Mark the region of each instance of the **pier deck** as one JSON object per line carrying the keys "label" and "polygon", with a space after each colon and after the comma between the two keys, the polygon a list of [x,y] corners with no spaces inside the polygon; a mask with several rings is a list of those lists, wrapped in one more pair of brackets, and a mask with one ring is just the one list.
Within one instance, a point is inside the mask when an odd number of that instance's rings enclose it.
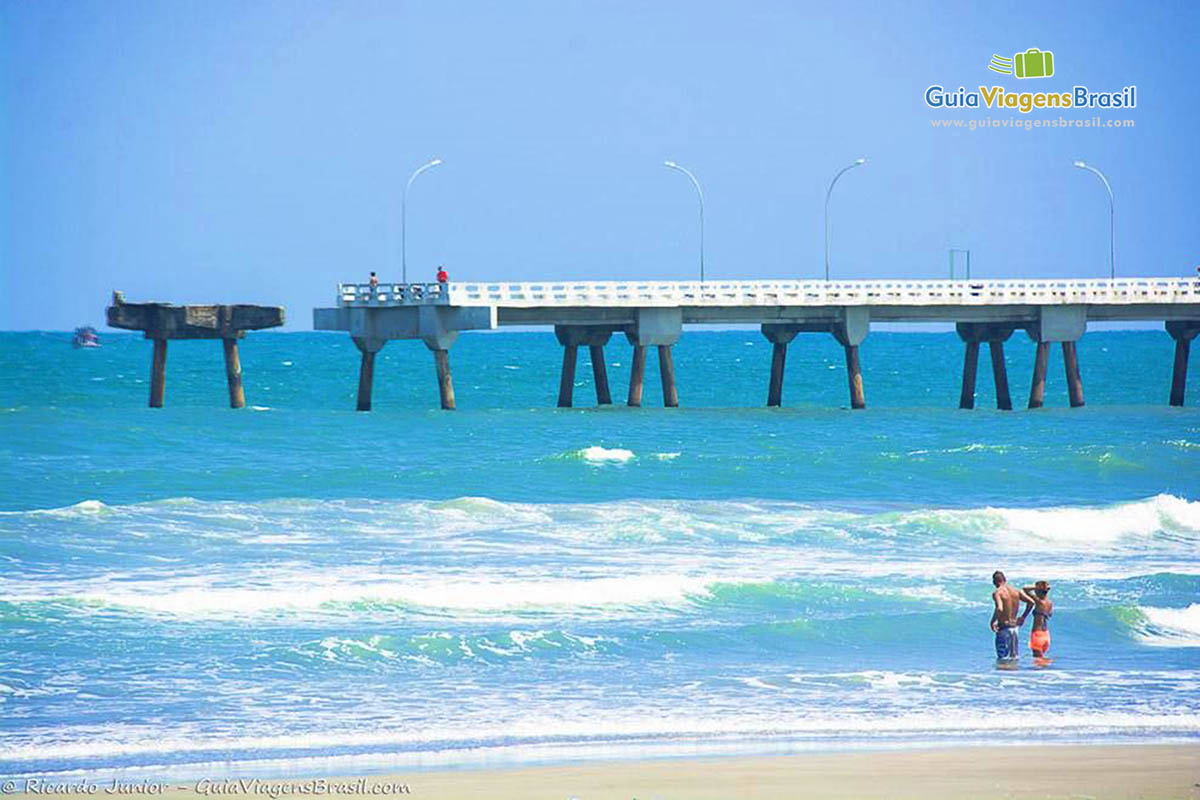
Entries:
{"label": "pier deck", "polygon": [[[634,348],[629,405],[639,405],[646,347],[657,346],[666,405],[678,403],[671,350],[685,325],[758,323],[774,347],[767,404],[780,405],[787,344],[800,332],[832,333],[846,350],[851,407],[865,407],[858,351],[873,322],[953,322],[967,346],[960,406],[973,407],[975,366],[980,342],[989,344],[1001,408],[1010,408],[1002,345],[1015,330],[1025,330],[1038,347],[1030,407],[1041,405],[1049,343],[1062,343],[1071,405],[1084,405],[1075,344],[1091,321],[1162,321],[1177,345],[1170,403],[1182,405],[1190,340],[1200,331],[1200,278],[1127,278],[1114,280],[1078,279],[802,281],[616,281],[488,283],[338,284],[336,308],[314,308],[315,329],[348,331],[364,355],[358,408],[369,409],[374,355],[389,339],[422,339],[435,354],[443,408],[455,407],[447,352],[460,331],[512,325],[552,325],[565,349],[558,405],[570,406],[576,347],[587,344],[595,367],[611,334],[623,332]],[[598,403],[608,401],[607,378],[597,382]]]}

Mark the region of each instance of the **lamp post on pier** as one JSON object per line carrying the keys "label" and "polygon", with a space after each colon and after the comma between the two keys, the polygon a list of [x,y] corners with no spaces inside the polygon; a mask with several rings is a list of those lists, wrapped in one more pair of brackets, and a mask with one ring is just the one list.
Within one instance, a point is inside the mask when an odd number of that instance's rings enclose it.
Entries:
{"label": "lamp post on pier", "polygon": [[1110,280],[1115,280],[1115,204],[1113,192],[1110,184],[1105,175],[1098,169],[1080,160],[1076,160],[1072,164],[1078,168],[1084,169],[1093,173],[1101,180],[1107,190],[1110,202]]}
{"label": "lamp post on pier", "polygon": [[829,282],[830,276],[830,256],[829,258],[830,244],[829,203],[834,186],[842,175],[849,170],[862,165],[866,163],[867,158],[859,158],[849,165],[841,169],[834,177],[827,190],[824,209],[825,235],[825,280]]}
{"label": "lamp post on pier", "polygon": [[434,158],[414,171],[411,175],[402,193],[402,283],[407,284],[406,251],[406,200],[408,191],[417,177],[424,172],[443,163],[440,158]]}
{"label": "lamp post on pier", "polygon": [[700,257],[699,255],[700,282],[703,283],[705,279],[704,262],[704,205],[702,189],[695,175],[687,169],[672,161],[667,161],[663,164],[669,168],[682,172],[691,180],[697,192],[699,205]]}

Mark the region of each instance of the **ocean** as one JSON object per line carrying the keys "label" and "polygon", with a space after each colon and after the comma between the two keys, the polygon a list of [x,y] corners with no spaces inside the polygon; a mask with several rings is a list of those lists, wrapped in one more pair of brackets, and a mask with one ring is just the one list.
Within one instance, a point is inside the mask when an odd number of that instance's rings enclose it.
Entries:
{"label": "ocean", "polygon": [[[783,409],[764,408],[771,347],[757,331],[686,331],[675,352],[681,409],[662,409],[655,358],[648,361],[644,408],[595,407],[586,351],[580,357],[574,409],[555,409],[561,351],[550,333],[464,334],[450,352],[459,411],[439,412],[432,357],[419,342],[392,342],[378,355],[373,412],[354,412],[359,354],[344,334],[251,333],[241,346],[248,408],[228,410],[220,345],[211,341],[171,343],[164,410],[146,409],[150,344],[132,335],[105,333],[101,349],[72,350],[67,333],[0,333],[0,775],[176,776],[324,774],[595,759],[1034,741],[1197,741],[1200,737],[1200,410],[1167,406],[1173,342],[1163,331],[1090,332],[1078,345],[1087,407],[1068,410],[1060,351],[1053,351],[1044,410],[996,412],[985,355],[975,411],[957,410],[962,345],[953,333],[872,333],[861,348],[868,409],[850,412],[841,350],[829,335],[801,335],[789,350]],[[1023,629],[1020,669],[997,671],[989,626],[992,570],[1020,583],[1049,579],[1055,604],[1049,667],[1033,665]],[[1006,348],[1015,405],[1024,407],[1034,347],[1019,333]],[[615,339],[605,352],[614,399],[624,400],[631,348]]]}

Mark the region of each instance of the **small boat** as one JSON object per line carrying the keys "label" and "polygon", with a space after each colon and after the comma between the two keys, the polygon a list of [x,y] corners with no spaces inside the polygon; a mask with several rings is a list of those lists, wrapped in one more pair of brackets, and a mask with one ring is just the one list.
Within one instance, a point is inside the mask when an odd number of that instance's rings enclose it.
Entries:
{"label": "small boat", "polygon": [[73,348],[95,348],[101,346],[97,332],[92,326],[83,326],[75,329],[72,341]]}

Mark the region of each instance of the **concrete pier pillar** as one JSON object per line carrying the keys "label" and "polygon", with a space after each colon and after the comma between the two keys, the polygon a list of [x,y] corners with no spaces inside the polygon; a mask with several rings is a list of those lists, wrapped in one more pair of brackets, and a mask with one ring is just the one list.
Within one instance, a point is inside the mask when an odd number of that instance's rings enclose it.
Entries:
{"label": "concrete pier pillar", "polygon": [[558,400],[557,404],[559,408],[571,408],[573,403],[573,392],[578,346],[573,344],[568,344],[563,347],[563,357]]}
{"label": "concrete pier pillar", "polygon": [[382,347],[383,343],[375,340],[365,339],[361,337],[354,337],[353,341],[361,353],[361,357],[356,410],[361,411],[370,411],[372,403],[373,378],[376,352]]}
{"label": "concrete pier pillar", "polygon": [[1019,323],[1015,322],[1000,321],[996,322],[960,322],[956,324],[956,332],[966,344],[960,401],[960,409],[974,409],[980,344],[988,342],[996,396],[997,409],[1011,410],[1012,406],[1004,355],[1003,344],[1012,334]]}
{"label": "concrete pier pillar", "polygon": [[591,344],[589,350],[598,405],[612,405],[612,400],[607,375],[603,345]]}
{"label": "concrete pier pillar", "polygon": [[443,410],[452,410],[456,409],[456,403],[447,349],[433,349],[440,397],[440,405]]}
{"label": "concrete pier pillar", "polygon": [[1190,340],[1182,337],[1175,340],[1175,347],[1172,380],[1169,402],[1171,406],[1183,407],[1185,399],[1187,373],[1190,350]]}
{"label": "concrete pier pillar", "polygon": [[1074,408],[1084,406],[1084,397],[1075,341],[1062,341],[1062,347],[1068,390],[1070,406]]}
{"label": "concrete pier pillar", "polygon": [[682,330],[682,308],[655,307],[634,309],[634,322],[624,326],[626,338],[634,348],[628,404],[635,407],[641,405],[647,347],[654,346],[658,348],[660,376],[662,382],[664,406],[675,407],[679,404],[674,373],[672,347],[678,340]]}
{"label": "concrete pier pillar", "polygon": [[165,389],[165,371],[167,356],[167,346],[168,342],[166,338],[153,338],[153,349],[149,401],[149,408],[163,408]]}
{"label": "concrete pier pillar", "polygon": [[766,323],[761,326],[762,332],[768,341],[772,343],[772,358],[768,386],[767,407],[779,407],[782,403],[782,394],[786,363],[787,346],[804,326],[792,326],[776,323]]}
{"label": "concrete pier pillar", "polygon": [[1043,407],[1050,346],[1050,342],[1037,342],[1036,347],[1034,368],[1028,405],[1029,409],[1034,409]]}
{"label": "concrete pier pillar", "polygon": [[992,340],[988,342],[992,365],[994,383],[996,394],[996,404],[998,410],[1012,410],[1012,401],[1007,376],[1006,364],[1004,359],[1003,340]]}
{"label": "concrete pier pillar", "polygon": [[865,409],[865,401],[863,381],[859,356],[859,346],[869,333],[869,309],[865,307],[848,307],[841,309],[841,320],[832,326],[831,333],[844,348],[847,370],[851,409]]}
{"label": "concrete pier pillar", "polygon": [[848,378],[851,409],[865,409],[865,404],[864,388],[859,357],[859,345],[848,345],[844,346]]}
{"label": "concrete pier pillar", "polygon": [[633,350],[627,405],[631,407],[640,407],[642,403],[646,356],[646,345],[634,345]]}
{"label": "concrete pier pillar", "polygon": [[231,408],[238,409],[245,407],[245,398],[242,380],[242,373],[239,356],[237,338],[223,338],[223,345],[227,382]]}
{"label": "concrete pier pillar", "polygon": [[561,324],[555,326],[555,336],[564,349],[558,401],[558,408],[568,408],[573,406],[573,392],[578,356],[578,347],[587,346],[589,350],[598,404],[612,404],[604,361],[604,346],[610,340],[613,330],[611,326],[590,324],[572,325]]}
{"label": "concrete pier pillar", "polygon": [[1171,406],[1181,407],[1185,404],[1186,384],[1191,340],[1200,334],[1200,320],[1195,321],[1168,321],[1165,325],[1167,332],[1175,340],[1175,347],[1170,397],[1169,401]]}
{"label": "concrete pier pillar", "polygon": [[976,389],[976,383],[979,349],[980,344],[978,340],[970,340],[965,343],[965,351],[961,387],[959,409],[974,409],[974,401]]}
{"label": "concrete pier pillar", "polygon": [[161,408],[164,402],[167,347],[169,339],[222,339],[228,391],[231,408],[244,408],[245,400],[237,341],[245,335],[245,331],[276,327],[283,324],[285,315],[282,307],[201,304],[177,305],[166,303],[127,303],[122,292],[114,290],[111,305],[105,310],[109,326],[122,329],[142,331],[145,337],[153,342],[153,350],[150,379],[149,408]]}
{"label": "concrete pier pillar", "polygon": [[663,401],[664,407],[674,408],[679,405],[672,354],[672,345],[658,345],[658,354],[661,380],[663,392]]}
{"label": "concrete pier pillar", "polygon": [[780,407],[782,402],[782,392],[786,361],[786,355],[788,344],[783,342],[773,342],[772,359],[769,378],[767,407]]}

